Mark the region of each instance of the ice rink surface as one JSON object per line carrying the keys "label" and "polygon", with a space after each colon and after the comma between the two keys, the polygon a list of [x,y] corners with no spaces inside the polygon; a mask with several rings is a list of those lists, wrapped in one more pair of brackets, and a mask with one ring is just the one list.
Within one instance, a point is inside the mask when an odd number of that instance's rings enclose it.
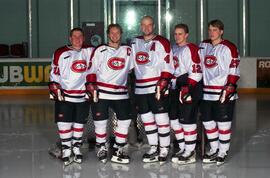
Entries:
{"label": "ice rink surface", "polygon": [[215,165],[202,165],[201,161],[198,156],[198,163],[184,166],[174,165],[168,161],[165,165],[161,166],[158,164],[143,164],[141,160],[142,155],[146,149],[145,147],[138,148],[134,146],[130,147],[131,164],[127,165],[114,164],[110,162],[106,164],[99,163],[95,155],[94,150],[83,149],[84,155],[84,161],[81,165],[73,164],[64,168],[62,162],[49,156],[48,149],[58,138],[57,131],[54,123],[53,102],[48,100],[48,97],[44,95],[36,96],[0,96],[0,178],[197,178],[201,177],[208,178],[270,178],[270,95],[255,95],[241,95],[236,105],[235,120],[233,127],[233,133],[230,153],[227,162],[223,165],[219,167]]}

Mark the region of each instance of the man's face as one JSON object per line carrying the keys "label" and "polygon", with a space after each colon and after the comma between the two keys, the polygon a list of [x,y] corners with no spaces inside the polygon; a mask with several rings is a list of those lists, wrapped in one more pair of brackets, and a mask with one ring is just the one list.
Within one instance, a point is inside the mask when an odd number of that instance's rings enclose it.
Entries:
{"label": "man's face", "polygon": [[80,31],[74,31],[70,37],[69,40],[70,38],[71,45],[75,48],[81,48],[84,42],[84,36],[82,32]]}
{"label": "man's face", "polygon": [[116,43],[120,43],[121,37],[121,33],[120,29],[116,27],[112,27],[109,32],[108,37],[111,42]]}
{"label": "man's face", "polygon": [[221,39],[223,34],[223,30],[221,30],[217,27],[215,27],[211,25],[208,27],[208,34],[211,41],[215,41]]}
{"label": "man's face", "polygon": [[141,30],[145,36],[146,36],[150,35],[154,33],[154,24],[152,20],[147,18],[146,18],[142,20],[141,23]]}
{"label": "man's face", "polygon": [[174,32],[174,38],[177,45],[182,44],[186,42],[188,37],[188,33],[185,33],[184,29],[180,28],[176,28]]}

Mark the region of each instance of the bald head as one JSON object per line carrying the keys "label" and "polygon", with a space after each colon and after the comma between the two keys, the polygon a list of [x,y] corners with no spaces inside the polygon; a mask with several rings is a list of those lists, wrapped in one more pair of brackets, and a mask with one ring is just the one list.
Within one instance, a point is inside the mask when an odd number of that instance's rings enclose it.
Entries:
{"label": "bald head", "polygon": [[152,23],[154,26],[154,21],[153,17],[146,15],[148,16],[144,16],[141,20],[141,25],[143,22],[144,21],[148,21]]}
{"label": "bald head", "polygon": [[144,16],[141,20],[141,30],[143,33],[144,38],[147,39],[153,37],[154,33],[154,21],[153,17],[149,16]]}

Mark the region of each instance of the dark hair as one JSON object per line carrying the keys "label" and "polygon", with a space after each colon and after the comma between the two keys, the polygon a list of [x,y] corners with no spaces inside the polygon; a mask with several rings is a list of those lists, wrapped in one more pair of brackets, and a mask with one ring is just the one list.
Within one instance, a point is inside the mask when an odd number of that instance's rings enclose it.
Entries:
{"label": "dark hair", "polygon": [[184,33],[189,33],[189,29],[188,25],[182,23],[180,24],[175,25],[174,29],[177,30],[175,29],[180,28],[184,30],[186,32]]}
{"label": "dark hair", "polygon": [[76,28],[71,29],[70,34],[69,32],[70,38],[72,36],[74,31],[79,31],[84,35],[83,29],[79,27],[74,27]]}
{"label": "dark hair", "polygon": [[110,24],[109,26],[108,24],[107,31],[106,30],[107,34],[109,34],[112,27],[113,29],[114,27],[119,29],[119,30],[122,35],[123,32],[122,27],[118,24]]}
{"label": "dark hair", "polygon": [[211,26],[216,27],[220,30],[224,30],[224,25],[222,21],[217,19],[213,20],[208,23],[208,28],[211,24]]}

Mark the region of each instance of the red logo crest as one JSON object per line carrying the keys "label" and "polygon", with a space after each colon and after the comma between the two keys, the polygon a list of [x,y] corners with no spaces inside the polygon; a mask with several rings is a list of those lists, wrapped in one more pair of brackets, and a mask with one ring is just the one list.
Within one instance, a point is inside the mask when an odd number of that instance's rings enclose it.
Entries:
{"label": "red logo crest", "polygon": [[173,56],[173,61],[175,69],[179,67],[179,63],[178,58],[177,56]]}
{"label": "red logo crest", "polygon": [[120,70],[124,68],[125,66],[125,60],[124,58],[113,57],[112,59],[111,57],[108,61],[108,63],[107,63],[110,68],[114,70]]}
{"label": "red logo crest", "polygon": [[73,71],[77,73],[81,73],[85,72],[87,68],[87,64],[85,60],[75,60],[72,64],[71,68],[72,70]]}
{"label": "red logo crest", "polygon": [[204,64],[206,67],[207,68],[212,68],[218,65],[217,62],[217,58],[214,56],[207,56],[209,55],[205,56]]}
{"label": "red logo crest", "polygon": [[139,65],[143,65],[149,62],[150,62],[148,53],[144,52],[138,52],[136,55],[136,63]]}

